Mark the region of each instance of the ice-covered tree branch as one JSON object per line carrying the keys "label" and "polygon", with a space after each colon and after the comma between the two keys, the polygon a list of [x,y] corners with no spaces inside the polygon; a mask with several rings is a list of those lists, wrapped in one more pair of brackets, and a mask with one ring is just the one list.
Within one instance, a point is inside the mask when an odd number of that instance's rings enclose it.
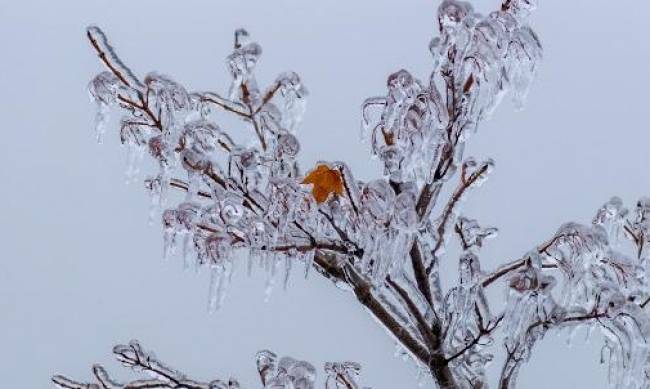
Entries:
{"label": "ice-covered tree branch", "polygon": [[[240,385],[238,381],[232,378],[225,380],[213,380],[209,382],[202,382],[191,379],[182,373],[161,363],[154,355],[144,350],[137,341],[133,341],[126,345],[118,345],[113,348],[113,352],[116,358],[122,365],[135,371],[143,373],[151,378],[139,379],[124,383],[119,383],[111,378],[104,367],[97,364],[93,366],[92,371],[96,383],[88,383],[78,382],[61,375],[53,376],[52,381],[59,389],[239,389]],[[257,369],[262,386],[266,388],[280,388],[313,389],[317,371],[310,363],[287,357],[278,358],[276,354],[267,350],[263,350],[257,353],[256,361]],[[361,366],[352,362],[333,362],[325,364],[324,369],[327,376],[326,389],[361,389],[357,381]]]}
{"label": "ice-covered tree branch", "polygon": [[[194,264],[212,271],[210,307],[219,308],[235,260],[248,257],[249,268],[257,264],[268,272],[268,291],[281,276],[286,287],[291,271],[299,264],[318,273],[355,298],[439,388],[488,388],[485,366],[492,360],[496,333],[503,332],[506,358],[498,386],[513,389],[519,371],[547,330],[577,325],[599,329],[605,338],[613,387],[633,389],[650,384],[645,367],[650,360],[650,319],[644,309],[649,303],[650,199],[640,200],[632,216],[617,197],[603,205],[590,225],[565,223],[550,240],[488,273],[481,269],[483,242],[496,236],[497,228],[485,227],[463,214],[462,207],[471,193],[488,179],[496,164],[490,159],[480,162],[464,154],[471,138],[507,95],[519,107],[523,104],[542,57],[542,46],[527,20],[536,6],[533,0],[505,0],[497,11],[482,16],[467,1],[443,0],[437,11],[437,35],[429,44],[434,63],[425,83],[403,69],[388,76],[385,94],[367,99],[362,105],[362,130],[373,155],[383,163],[383,172],[370,181],[357,180],[345,162],[322,161],[304,172],[297,164],[300,147],[297,131],[305,111],[307,89],[294,71],[281,74],[263,90],[254,75],[263,49],[243,30],[236,30],[233,50],[226,59],[232,83],[227,93],[191,92],[169,77],[153,72],[140,78],[123,63],[99,27],[88,27],[88,39],[106,70],[90,81],[90,93],[98,106],[97,133],[100,140],[111,111],[121,110],[120,139],[128,148],[128,176],[134,179],[140,159],[147,153],[160,168],[144,182],[152,197],[152,216],[161,215],[166,256],[180,249],[186,265]],[[357,388],[346,371],[356,364],[329,364],[328,388]],[[170,376],[123,387],[214,387],[209,383],[183,383],[184,376]],[[218,125],[214,109],[240,119],[246,131],[228,132]],[[457,280],[445,291],[440,268],[442,261],[458,263]],[[263,386],[293,388],[272,380],[275,366],[257,364]],[[489,301],[484,288],[505,285],[507,297],[504,307]],[[61,388],[89,387],[56,376]],[[94,375],[105,388],[107,377],[101,368]],[[457,242],[461,252],[455,259],[447,248]],[[168,189],[179,191],[182,201],[173,201]],[[242,134],[250,134],[248,142],[241,143]]]}

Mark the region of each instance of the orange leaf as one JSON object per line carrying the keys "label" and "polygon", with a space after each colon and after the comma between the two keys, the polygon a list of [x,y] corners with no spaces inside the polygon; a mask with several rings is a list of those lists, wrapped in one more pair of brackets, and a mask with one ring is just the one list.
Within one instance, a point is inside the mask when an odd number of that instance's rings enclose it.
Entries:
{"label": "orange leaf", "polygon": [[330,169],[327,165],[323,164],[319,165],[305,177],[302,183],[305,184],[313,184],[312,195],[318,204],[325,202],[332,193],[339,195],[343,195],[343,183],[341,175],[339,171],[334,169]]}

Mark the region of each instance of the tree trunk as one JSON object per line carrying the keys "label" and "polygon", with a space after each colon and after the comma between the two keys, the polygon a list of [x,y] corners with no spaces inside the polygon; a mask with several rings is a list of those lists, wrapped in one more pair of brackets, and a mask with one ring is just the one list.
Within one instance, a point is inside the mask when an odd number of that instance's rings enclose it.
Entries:
{"label": "tree trunk", "polygon": [[437,384],[439,389],[458,389],[460,388],[457,383],[445,358],[441,356],[434,356],[429,366],[429,369],[433,378]]}

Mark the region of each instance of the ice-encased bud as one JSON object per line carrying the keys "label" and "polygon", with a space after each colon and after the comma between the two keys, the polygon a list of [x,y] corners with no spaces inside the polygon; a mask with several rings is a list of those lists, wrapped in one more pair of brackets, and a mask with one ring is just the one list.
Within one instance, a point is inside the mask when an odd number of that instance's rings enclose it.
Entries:
{"label": "ice-encased bud", "polygon": [[640,240],[640,250],[639,255],[641,259],[650,260],[650,197],[642,197],[637,203],[635,214],[636,212],[636,217],[633,223],[633,227]]}
{"label": "ice-encased bud", "polygon": [[95,76],[90,82],[88,86],[88,90],[91,97],[95,102],[107,105],[113,105],[116,101],[117,93],[120,89],[121,85],[119,80],[112,72],[104,71]]}
{"label": "ice-encased bud", "polygon": [[168,76],[153,72],[145,76],[144,81],[147,88],[147,93],[150,97],[152,95],[159,99],[158,103],[166,105],[175,110],[188,109],[191,107],[190,98],[188,93],[182,85],[172,79]]}
{"label": "ice-encased bud", "polygon": [[438,19],[439,27],[441,32],[448,32],[454,29],[461,24],[467,16],[473,12],[473,7],[468,2],[453,0],[444,0],[440,5],[438,9]]}
{"label": "ice-encased bud", "polygon": [[408,97],[412,96],[415,81],[412,75],[407,70],[401,69],[396,72],[388,76],[387,83],[389,101],[396,103],[401,103]]}
{"label": "ice-encased bud", "polygon": [[404,123],[403,128],[412,142],[414,137],[418,135],[421,130],[422,130],[429,119],[429,112],[430,108],[427,101],[426,96],[422,95],[416,98],[406,111],[404,119]]}
{"label": "ice-encased bud", "polygon": [[[386,99],[386,105],[382,114],[383,130],[388,133],[383,136],[398,136],[399,130],[404,127],[408,111],[415,102],[415,98],[422,88],[418,81],[406,70],[402,69],[388,76],[387,83],[388,93]],[[388,140],[386,144],[392,144]]]}
{"label": "ice-encased bud", "polygon": [[220,215],[222,219],[226,225],[233,225],[240,221],[244,214],[243,197],[239,194],[230,192],[226,194],[225,198],[222,202],[221,206]]}
{"label": "ice-encased bud", "polygon": [[379,179],[371,181],[362,187],[360,196],[361,206],[361,211],[368,220],[378,224],[383,224],[387,223],[393,210],[395,198],[395,193],[387,181]]}
{"label": "ice-encased bud", "polygon": [[601,226],[607,233],[610,243],[616,243],[622,234],[624,225],[628,211],[623,205],[623,201],[618,197],[613,197],[598,210],[596,215],[593,220],[593,224],[597,226]]}
{"label": "ice-encased bud", "polygon": [[196,170],[200,171],[206,169],[212,162],[218,149],[222,149],[228,151],[234,147],[234,143],[227,134],[223,133],[216,124],[201,119],[190,122],[185,125],[180,139],[181,157],[185,168],[189,170]]}
{"label": "ice-encased bud", "polygon": [[327,362],[324,366],[325,373],[327,374],[327,379],[325,385],[325,389],[359,389],[358,379],[361,369],[361,364],[354,362]]}
{"label": "ice-encased bud", "polygon": [[286,72],[278,76],[277,82],[278,82],[281,94],[286,97],[287,95],[292,94],[296,96],[294,97],[301,98],[306,97],[308,92],[304,86],[298,74],[294,72]]}
{"label": "ice-encased bud", "polygon": [[264,385],[276,372],[277,359],[277,355],[271,351],[267,350],[262,350],[257,353],[256,358],[256,363],[258,372],[261,380]]}
{"label": "ice-encased bud", "polygon": [[624,208],[622,199],[618,197],[612,197],[609,201],[604,204],[598,211],[594,219],[594,224],[605,224],[609,222],[618,220],[625,217],[628,213],[627,209]]}
{"label": "ice-encased bud", "polygon": [[186,114],[192,107],[189,95],[183,86],[165,75],[153,72],[146,75],[144,81],[146,88],[146,94],[148,103],[153,111],[160,113],[159,119],[163,126],[171,126],[175,125],[177,121],[184,119]]}
{"label": "ice-encased bud", "polygon": [[526,18],[538,7],[537,0],[505,0],[502,6],[502,10],[506,12],[510,12],[517,17],[522,19]]}
{"label": "ice-encased bud", "polygon": [[148,142],[148,146],[149,154],[161,164],[161,166],[169,166],[172,162],[174,158],[174,153],[172,149],[163,135],[157,135],[150,138]]}
{"label": "ice-encased bud", "polygon": [[300,144],[297,138],[293,135],[289,133],[283,133],[278,137],[278,141],[276,150],[279,158],[288,158],[292,159],[296,157],[300,150]]}
{"label": "ice-encased bud", "polygon": [[313,389],[314,387],[316,376],[316,370],[313,365],[305,361],[299,361],[289,357],[284,357],[280,359],[278,366],[278,371],[280,374],[284,373],[290,378],[294,389]]}
{"label": "ice-encased bud", "polygon": [[636,208],[636,217],[635,224],[641,228],[647,233],[650,228],[650,197],[643,197],[638,200]]}
{"label": "ice-encased bud", "polygon": [[239,94],[238,89],[244,85],[248,85],[249,93],[256,92],[257,86],[254,80],[253,73],[258,60],[262,53],[262,49],[260,45],[251,41],[248,32],[243,29],[238,29],[235,34],[234,52],[227,57],[226,62],[233,79],[230,90],[230,98],[234,100]]}
{"label": "ice-encased bud", "polygon": [[235,52],[228,57],[228,64],[233,78],[240,79],[240,78],[245,79],[252,73],[262,52],[261,46],[256,43],[248,43],[235,50]]}
{"label": "ice-encased bud", "polygon": [[281,125],[288,131],[293,132],[300,123],[306,110],[306,100],[309,92],[296,72],[285,72],[278,77],[277,82],[280,93],[283,97],[284,101]]}

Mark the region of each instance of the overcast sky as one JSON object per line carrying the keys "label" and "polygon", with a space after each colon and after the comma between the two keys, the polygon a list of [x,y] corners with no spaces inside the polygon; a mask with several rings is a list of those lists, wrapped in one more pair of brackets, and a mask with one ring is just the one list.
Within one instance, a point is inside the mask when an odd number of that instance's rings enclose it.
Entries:
{"label": "overcast sky", "polygon": [[[221,312],[207,314],[208,275],[182,271],[181,260],[162,262],[161,227],[147,223],[148,197],[140,184],[124,185],[125,151],[118,146],[116,130],[108,132],[104,146],[95,144],[93,130],[94,106],[88,101],[86,82],[102,68],[85,39],[84,26],[97,23],[105,30],[125,62],[139,75],[155,70],[171,75],[189,88],[225,91],[228,81],[223,59],[231,50],[233,29],[244,25],[265,49],[259,68],[260,83],[271,82],[280,71],[297,70],[312,93],[301,133],[303,167],[320,160],[346,160],[359,179],[379,176],[378,164],[369,160],[368,146],[358,143],[360,105],[365,97],[384,93],[386,75],[402,67],[425,79],[432,63],[426,46],[434,33],[437,1],[407,0],[301,1],[297,0],[190,0],[173,2],[116,0],[58,1],[0,1],[0,110],[2,138],[0,157],[0,243],[0,387],[46,388],[53,372],[89,379],[91,362],[103,362],[123,376],[110,354],[112,344],[138,338],[167,362],[200,379],[235,376],[249,387],[256,387],[254,357],[256,350],[267,348],[321,365],[323,361],[352,359],[364,364],[364,382],[378,389],[416,387],[416,372],[411,364],[394,358],[394,344],[350,296],[315,276],[305,282],[295,273],[289,291],[276,290],[269,303],[263,303],[264,273],[247,277],[240,266]],[[545,60],[524,112],[516,112],[505,103],[492,121],[483,125],[467,153],[496,159],[497,170],[490,182],[473,195],[466,209],[469,215],[501,229],[500,237],[488,245],[482,262],[485,269],[519,256],[554,233],[559,224],[571,220],[588,222],[599,205],[616,193],[629,204],[650,191],[648,176],[650,133],[647,126],[650,46],[646,38],[650,1],[543,0],[532,21],[545,46]],[[579,339],[569,348],[565,335],[545,338],[521,374],[521,388],[606,388],[605,368],[598,365],[599,339],[587,345]],[[483,11],[498,7],[498,0],[474,2]]]}

